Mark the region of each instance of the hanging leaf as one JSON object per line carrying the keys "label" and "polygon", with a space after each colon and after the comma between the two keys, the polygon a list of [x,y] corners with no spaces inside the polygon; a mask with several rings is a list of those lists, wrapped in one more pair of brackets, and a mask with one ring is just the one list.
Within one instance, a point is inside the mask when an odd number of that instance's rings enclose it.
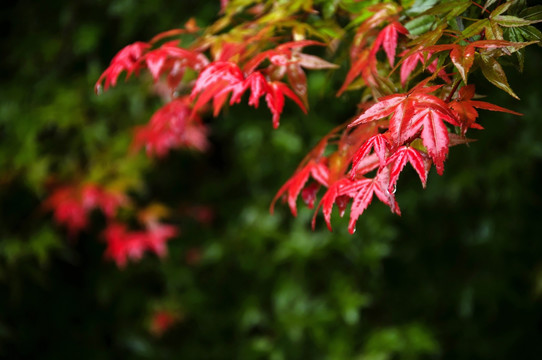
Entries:
{"label": "hanging leaf", "polygon": [[537,5],[525,9],[520,12],[519,16],[524,19],[531,20],[542,20],[542,5]]}
{"label": "hanging leaf", "polygon": [[506,75],[502,67],[495,58],[488,56],[481,55],[479,58],[480,60],[480,65],[482,72],[486,79],[499,88],[505,91],[513,97],[519,100],[519,98],[513,91],[509,85],[507,80]]}

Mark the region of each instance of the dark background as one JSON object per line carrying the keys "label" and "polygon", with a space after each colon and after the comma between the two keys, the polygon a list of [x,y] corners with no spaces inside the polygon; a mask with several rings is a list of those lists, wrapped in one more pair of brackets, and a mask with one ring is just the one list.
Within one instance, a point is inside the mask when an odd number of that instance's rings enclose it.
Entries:
{"label": "dark background", "polygon": [[[507,66],[510,84],[522,101],[516,101],[481,78],[476,79],[478,93],[487,94],[487,101],[524,113],[523,118],[481,110],[481,123],[487,130],[468,133],[479,141],[452,148],[443,177],[431,172],[426,190],[422,190],[412,168],[403,172],[397,194],[403,215],[397,218],[382,204],[373,204],[359,220],[355,236],[346,233],[346,220],[333,213],[334,232],[329,233],[319,218],[316,231],[310,231],[311,210],[303,209],[295,220],[281,204],[272,217],[267,208],[275,192],[292,173],[300,160],[322,135],[355,113],[355,94],[335,99],[329,79],[316,72],[309,78],[311,111],[307,117],[288,103],[279,130],[273,131],[268,111],[235,106],[212,122],[212,150],[206,154],[175,152],[151,166],[143,155],[127,161],[125,177],[137,176],[146,186],[134,196],[142,205],[157,200],[175,208],[187,204],[211,206],[215,219],[207,226],[187,217],[178,217],[182,235],[169,243],[169,255],[164,262],[151,255],[121,271],[103,258],[104,244],[99,235],[105,220],[95,213],[92,229],[71,240],[40,207],[50,182],[103,169],[122,161],[133,124],[146,122],[160,102],[147,96],[149,79],[129,82],[97,98],[93,93],[94,83],[118,49],[136,40],[147,40],[160,31],[181,26],[192,15],[202,27],[212,21],[219,9],[219,2],[53,1],[45,2],[21,1],[1,6],[2,42],[0,102],[0,354],[1,358],[80,359],[139,358],[234,359],[539,359],[542,352],[542,265],[541,220],[542,140],[540,69],[542,53],[536,46],[527,50],[524,73]],[[161,337],[148,331],[152,311],[165,308],[178,313],[178,322]],[[193,253],[202,255],[198,261],[189,260]]]}

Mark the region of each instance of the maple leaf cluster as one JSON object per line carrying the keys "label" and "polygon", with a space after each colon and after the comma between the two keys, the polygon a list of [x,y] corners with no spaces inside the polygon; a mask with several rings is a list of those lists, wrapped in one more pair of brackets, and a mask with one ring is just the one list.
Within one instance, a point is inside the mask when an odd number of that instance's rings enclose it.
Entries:
{"label": "maple leaf cluster", "polygon": [[[183,29],[175,29],[159,34],[148,42],[139,41],[127,46],[118,53],[96,83],[95,89],[97,93],[116,85],[122,73],[126,73],[126,81],[133,75],[140,76],[143,70],[148,71],[166,104],[156,111],[147,124],[135,127],[131,150],[137,151],[144,148],[148,156],[164,157],[171,149],[187,148],[205,152],[209,147],[207,126],[203,123],[201,115],[212,107],[214,117],[218,115],[227,101],[231,105],[241,102],[243,95],[249,91],[248,105],[257,108],[263,98],[272,115],[273,126],[278,128],[285,103],[285,98],[291,98],[306,114],[308,105],[307,92],[307,81],[304,69],[329,69],[337,66],[316,56],[302,53],[303,47],[314,45],[321,46],[326,44],[311,40],[290,41],[274,47],[275,41],[269,37],[265,29],[255,34],[244,35],[235,40],[214,38],[221,47],[213,47],[212,42],[203,38],[186,48],[180,47],[180,40],[160,42],[173,36],[193,34],[199,30],[191,19]],[[116,262],[119,267],[124,267],[128,260],[139,260],[146,251],[151,251],[162,257],[166,252],[165,242],[177,234],[177,227],[146,221],[144,230],[131,230],[117,219],[108,224],[103,236],[107,244],[105,256]],[[213,219],[209,212],[198,209],[196,217],[206,224]],[[74,214],[72,222],[78,231],[87,225],[87,220],[79,220]],[[190,263],[195,263],[196,256],[190,256]],[[195,75],[195,80],[185,80]],[[268,47],[262,52],[259,47]]]}
{"label": "maple leaf cluster", "polygon": [[[172,127],[164,125],[166,116],[173,117],[174,112],[183,113],[182,105],[192,108],[192,114],[188,116],[180,114],[176,117],[194,118],[194,114],[204,109],[208,103],[212,103],[213,115],[217,117],[227,100],[232,105],[240,102],[245,92],[250,89],[250,94],[248,104],[257,108],[261,97],[265,98],[266,103],[272,114],[273,127],[278,128],[286,97],[292,99],[306,114],[307,110],[307,81],[304,69],[330,69],[338,66],[313,55],[301,53],[303,47],[311,45],[321,46],[326,44],[311,40],[302,40],[283,43],[274,48],[254,54],[254,46],[269,46],[270,40],[263,38],[264,33],[241,37],[238,41],[220,43],[220,49],[211,53],[212,61],[204,54],[209,48],[209,43],[197,44],[188,49],[178,47],[180,41],[169,41],[156,48],[152,48],[161,40],[174,35],[193,32],[197,27],[190,21],[186,30],[182,29],[172,30],[158,35],[149,42],[139,42],[126,46],[112,59],[111,63],[98,80],[95,87],[97,93],[116,84],[120,75],[124,70],[127,79],[133,74],[139,75],[141,69],[148,69],[154,81],[159,82],[165,76],[165,81],[172,94],[177,94],[187,68],[198,73],[195,83],[182,85],[190,90],[189,102],[185,95],[175,96],[173,100],[155,113],[148,127],[136,130],[136,148],[146,142],[148,151],[163,155],[166,148],[171,148],[173,144],[184,142],[172,140],[168,130]],[[204,150],[204,132],[187,127],[184,131],[192,133],[200,141],[189,141],[196,149]],[[288,78],[288,84],[279,80]],[[266,61],[270,63],[266,66],[260,66]],[[167,146],[159,145],[167,142]],[[177,129],[177,135],[182,132]]]}
{"label": "maple leaf cluster", "polygon": [[89,214],[93,209],[98,209],[109,219],[114,218],[118,208],[127,203],[127,197],[122,193],[105,189],[96,184],[88,183],[81,186],[75,185],[67,185],[56,188],[43,204],[45,208],[53,211],[53,215],[56,222],[67,227],[71,236],[75,236],[79,232],[87,227]]}
{"label": "maple leaf cluster", "polygon": [[[387,84],[378,67],[384,67],[377,59],[378,50],[384,49],[392,74],[395,69],[399,35],[410,36],[409,31],[399,23],[393,8],[385,4],[374,8],[374,14],[359,27],[350,52],[352,64],[338,95],[349,89],[359,79],[372,91],[376,101],[363,104],[365,110],[345,126],[341,135],[334,135],[335,130],[318,145],[302,163],[292,178],[280,188],[270,207],[273,212],[275,202],[282,197],[288,204],[293,215],[297,214],[296,204],[299,193],[309,208],[313,208],[319,187],[327,188],[318,205],[313,220],[313,227],[317,211],[321,208],[327,225],[331,231],[330,221],[333,205],[337,205],[341,217],[350,203],[349,233],[353,233],[359,216],[364,212],[375,196],[395,213],[400,214],[400,210],[395,198],[395,191],[398,179],[406,164],[410,163],[418,175],[423,187],[426,186],[429,170],[434,163],[438,175],[443,175],[445,161],[451,146],[470,141],[464,136],[469,128],[484,129],[477,123],[478,113],[475,108],[522,115],[513,111],[483,101],[473,100],[475,93],[474,85],[467,85],[468,74],[474,62],[476,50],[491,51],[502,49],[518,50],[528,43],[514,43],[503,40],[482,40],[470,42],[466,44],[416,45],[411,49],[406,48],[400,54],[400,84],[404,87],[419,63],[433,74],[421,81],[407,92],[378,96],[385,88],[380,84]],[[435,54],[448,50],[451,61],[458,70],[459,75],[447,73],[443,67],[439,67]],[[339,138],[331,155],[324,155],[333,135]],[[436,41],[443,34],[437,33],[431,41]],[[434,85],[439,78],[444,84]]]}
{"label": "maple leaf cluster", "polygon": [[166,242],[177,235],[178,231],[175,226],[156,223],[148,224],[145,230],[134,231],[127,229],[126,225],[119,223],[111,223],[106,228],[103,235],[107,245],[105,256],[113,260],[121,268],[125,267],[128,259],[137,261],[141,259],[144,253],[148,251],[153,252],[160,257],[164,257],[167,252]]}
{"label": "maple leaf cluster", "polygon": [[[217,117],[227,104],[234,105],[248,99],[248,105],[258,108],[262,98],[271,112],[273,128],[279,126],[287,97],[307,114],[309,107],[306,70],[333,70],[340,66],[304,51],[306,47],[323,49],[338,60],[349,58],[349,66],[336,96],[341,96],[348,91],[363,90],[357,113],[351,120],[335,128],[306,156],[293,176],[280,188],[271,205],[271,212],[277,200],[283,198],[295,217],[299,195],[310,208],[316,208],[313,224],[321,208],[329,230],[333,206],[337,205],[341,216],[350,208],[349,232],[354,233],[357,221],[375,197],[400,215],[400,209],[395,197],[397,182],[406,165],[410,163],[425,188],[431,167],[441,176],[451,146],[467,143],[466,133],[470,129],[484,129],[478,122],[478,109],[521,114],[478,99],[474,84],[469,84],[469,75],[479,69],[488,81],[515,97],[498,58],[516,53],[521,69],[524,47],[542,39],[542,33],[531,25],[541,20],[538,9],[509,1],[499,5],[490,0],[484,6],[469,0],[455,0],[437,4],[424,11],[403,2],[362,2],[351,8],[344,4],[329,15],[313,4],[300,5],[296,2],[272,2],[252,0],[244,3],[221,1],[221,18],[202,32],[191,19],[184,28],[167,31],[156,36],[148,42],[137,42],[122,49],[113,59],[96,84],[96,91],[115,86],[121,73],[140,75],[146,68],[158,88],[167,89],[162,97],[168,102],[154,114],[148,124],[135,128],[133,149],[145,148],[148,155],[165,156],[171,149],[184,147],[204,151],[208,149],[207,128],[201,120],[207,112]],[[108,234],[112,248],[124,248],[129,250],[107,250],[117,263],[124,264],[127,258],[138,258],[147,247],[160,255],[161,250],[150,245],[153,231],[163,234],[160,243],[173,234],[173,229],[132,232],[117,224],[112,224]],[[181,36],[193,38],[187,45],[169,38]],[[74,216],[75,228],[82,226],[81,216]],[[352,21],[347,26],[340,24],[346,17]],[[340,51],[346,47],[349,53],[342,58]],[[318,193],[322,187],[325,191],[317,203]]]}
{"label": "maple leaf cluster", "polygon": [[117,219],[117,213],[119,208],[131,205],[128,198],[123,192],[107,189],[97,184],[87,183],[83,185],[67,185],[56,188],[43,204],[45,209],[53,211],[54,220],[60,225],[65,226],[68,230],[70,237],[74,237],[89,226],[89,214],[96,209],[101,211],[108,222],[107,226],[102,235],[108,245],[105,251],[105,257],[111,259],[120,267],[124,267],[128,259],[139,260],[145,251],[152,251],[160,257],[166,256],[167,250],[165,242],[179,234],[176,226],[159,223],[156,215],[151,211],[141,212],[145,226],[145,230],[137,231],[131,231]]}

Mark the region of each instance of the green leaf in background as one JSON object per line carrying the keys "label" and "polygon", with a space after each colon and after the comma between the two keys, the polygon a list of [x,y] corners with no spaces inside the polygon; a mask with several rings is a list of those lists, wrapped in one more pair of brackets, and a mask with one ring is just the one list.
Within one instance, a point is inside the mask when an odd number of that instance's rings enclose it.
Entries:
{"label": "green leaf in background", "polygon": [[[523,36],[523,34],[520,29],[513,28],[509,28],[511,29],[508,29],[506,34],[507,34],[510,40],[514,42],[523,42],[527,40]],[[524,49],[520,49],[515,52],[515,53],[518,60],[519,67],[519,71],[522,72],[523,71],[524,63],[524,57],[525,51]]]}
{"label": "green leaf in background", "polygon": [[537,21],[542,20],[542,5],[537,5],[530,7],[526,8],[520,12],[519,16],[524,19],[528,20]]}
{"label": "green leaf in background", "polygon": [[522,27],[518,29],[518,32],[526,39],[524,40],[533,41],[538,41],[537,45],[542,47],[542,32],[535,27],[533,26],[525,26],[527,27]]}
{"label": "green leaf in background", "polygon": [[405,26],[411,35],[421,35],[431,30],[436,21],[436,17],[431,15],[423,15],[412,20],[406,23]]}
{"label": "green leaf in background", "polygon": [[509,94],[515,98],[519,100],[519,97],[514,93],[509,84],[505,73],[502,67],[499,63],[495,58],[482,55],[478,57],[481,69],[483,74],[487,80],[497,87],[505,91]]}

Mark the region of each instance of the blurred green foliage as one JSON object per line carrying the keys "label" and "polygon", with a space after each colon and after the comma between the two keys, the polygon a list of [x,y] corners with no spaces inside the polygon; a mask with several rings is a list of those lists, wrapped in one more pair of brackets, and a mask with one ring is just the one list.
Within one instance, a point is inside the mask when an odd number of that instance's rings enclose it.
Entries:
{"label": "blurred green foliage", "polygon": [[[542,246],[540,239],[542,160],[542,96],[538,81],[542,56],[540,49],[527,50],[524,72],[508,79],[522,101],[516,101],[482,81],[477,92],[490,95],[493,103],[525,113],[521,118],[483,111],[481,122],[487,129],[475,134],[479,141],[452,149],[444,177],[431,172],[426,191],[420,188],[414,171],[406,170],[398,197],[404,214],[397,218],[382,204],[375,204],[360,218],[355,236],[346,233],[346,220],[336,217],[332,234],[319,221],[314,232],[309,227],[312,211],[304,208],[294,220],[281,205],[273,216],[267,211],[271,198],[308,150],[323,135],[354,112],[355,94],[336,99],[329,94],[339,86],[320,72],[309,76],[310,111],[308,116],[289,106],[278,130],[272,131],[267,111],[238,106],[211,122],[213,149],[206,155],[176,152],[152,165],[142,153],[125,159],[133,124],[144,123],[159,104],[146,96],[150,79],[125,84],[97,98],[93,93],[93,84],[118,48],[137,40],[147,40],[160,31],[180,26],[193,15],[201,26],[211,21],[220,8],[218,2],[121,1],[37,2],[23,1],[4,6],[0,16],[4,28],[0,108],[0,356],[12,359],[22,358],[247,359],[538,359],[542,351]],[[92,229],[75,239],[68,239],[64,230],[55,226],[40,205],[47,192],[47,183],[78,177],[97,179],[110,176],[133,180],[136,198],[143,204],[158,200],[176,209],[189,203],[213,207],[215,220],[206,227],[188,218],[180,218],[182,237],[169,242],[169,254],[164,262],[150,256],[122,270],[103,260],[104,245],[99,235],[104,220],[96,213]],[[147,330],[154,309],[168,309],[180,314],[179,322],[159,338]]]}

